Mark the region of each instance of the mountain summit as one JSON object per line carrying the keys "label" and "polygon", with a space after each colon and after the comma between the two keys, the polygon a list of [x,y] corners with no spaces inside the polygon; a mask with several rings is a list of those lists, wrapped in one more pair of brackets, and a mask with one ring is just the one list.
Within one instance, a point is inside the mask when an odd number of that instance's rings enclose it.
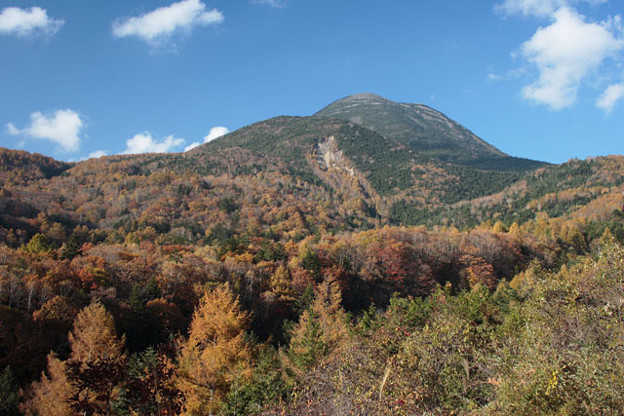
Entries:
{"label": "mountain summit", "polygon": [[524,159],[514,158],[501,151],[442,113],[423,104],[398,103],[371,93],[363,93],[349,96],[336,101],[316,113],[315,116],[342,119],[361,125],[403,145],[410,149],[440,161],[492,170],[529,170],[539,167],[540,163]]}

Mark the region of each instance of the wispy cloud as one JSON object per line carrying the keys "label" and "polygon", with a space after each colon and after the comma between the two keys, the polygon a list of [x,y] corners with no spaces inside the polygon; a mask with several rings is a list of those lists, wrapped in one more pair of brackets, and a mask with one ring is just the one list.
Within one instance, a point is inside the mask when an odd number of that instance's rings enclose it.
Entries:
{"label": "wispy cloud", "polygon": [[509,70],[503,73],[498,73],[494,67],[489,67],[487,75],[487,80],[493,82],[502,82],[520,78],[526,73],[526,69],[522,67]]}
{"label": "wispy cloud", "polygon": [[[212,127],[207,135],[203,138],[203,143],[206,143],[216,139],[225,135],[230,132],[227,127],[220,126]],[[188,151],[200,145],[200,142],[195,142],[185,147],[184,151]]]}
{"label": "wispy cloud", "polygon": [[250,1],[254,4],[265,5],[276,8],[281,8],[285,6],[285,4],[284,0],[252,0]]}
{"label": "wispy cloud", "polygon": [[59,19],[53,19],[48,16],[46,10],[39,7],[32,7],[29,9],[23,9],[16,7],[6,7],[0,13],[0,34],[9,35],[14,35],[19,37],[40,36],[45,36],[47,37],[55,35],[64,23],[64,21]]}
{"label": "wispy cloud", "polygon": [[84,122],[78,113],[70,109],[66,109],[47,114],[38,111],[31,114],[30,117],[31,121],[30,125],[22,129],[17,128],[12,122],[6,125],[8,133],[12,135],[20,135],[29,138],[48,140],[53,142],[60,146],[64,151],[73,152],[79,150],[81,139],[81,131],[84,127]]}
{"label": "wispy cloud", "polygon": [[[521,45],[519,57],[524,61],[526,67],[537,69],[538,78],[522,88],[522,97],[529,101],[547,106],[553,110],[559,110],[571,106],[577,101],[578,91],[584,81],[588,81],[609,58],[619,58],[624,45],[624,40],[621,29],[621,18],[617,16],[601,22],[591,22],[571,6],[575,1],[567,0],[507,0],[496,6],[496,10],[507,15],[519,15],[546,18],[551,22],[546,26],[539,27],[532,37]],[[595,4],[602,3],[606,0],[576,0],[576,1]]]}
{"label": "wispy cloud", "polygon": [[608,87],[598,99],[596,105],[607,113],[610,113],[613,109],[618,101],[624,99],[624,83],[619,83],[617,84],[613,84]]}
{"label": "wispy cloud", "polygon": [[495,11],[504,15],[510,16],[515,15],[545,17],[549,17],[557,10],[562,7],[567,7],[571,6],[575,3],[587,3],[592,5],[596,5],[608,2],[610,0],[505,0],[502,3],[495,5]]}
{"label": "wispy cloud", "polygon": [[177,138],[172,135],[166,137],[163,141],[156,141],[148,131],[143,133],[137,134],[126,142],[127,147],[123,154],[155,153],[163,153],[175,151],[178,148],[183,145],[185,140],[181,138]]}
{"label": "wispy cloud", "polygon": [[183,0],[138,16],[115,20],[112,26],[113,35],[118,38],[131,37],[136,37],[155,47],[168,43],[176,34],[189,34],[196,26],[209,26],[224,22],[224,15],[216,9],[207,10],[206,5],[198,0]]}
{"label": "wispy cloud", "polygon": [[505,0],[504,2],[495,6],[495,10],[499,13],[510,16],[514,15],[533,16],[548,16],[565,3],[563,0]]}

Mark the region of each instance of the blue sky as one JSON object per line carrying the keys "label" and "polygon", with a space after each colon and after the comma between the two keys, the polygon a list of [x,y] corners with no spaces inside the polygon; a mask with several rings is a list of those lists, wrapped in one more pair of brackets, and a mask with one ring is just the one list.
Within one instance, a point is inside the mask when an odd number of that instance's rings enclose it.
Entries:
{"label": "blue sky", "polygon": [[469,2],[464,0],[340,0],[170,0],[46,1],[0,0],[0,146],[46,154],[61,160],[79,160],[93,155],[181,150],[255,122],[278,115],[310,115],[335,100],[359,92],[373,92],[395,101],[423,103],[438,109],[508,154],[559,163],[571,158],[624,153],[624,34],[622,19],[624,6],[620,0],[506,0]]}

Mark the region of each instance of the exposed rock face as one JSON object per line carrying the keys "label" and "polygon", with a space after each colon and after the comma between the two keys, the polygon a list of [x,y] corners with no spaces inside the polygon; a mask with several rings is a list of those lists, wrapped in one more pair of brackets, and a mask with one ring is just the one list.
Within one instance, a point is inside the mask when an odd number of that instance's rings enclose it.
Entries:
{"label": "exposed rock face", "polygon": [[329,170],[334,169],[340,172],[344,172],[354,177],[355,175],[355,170],[344,156],[343,152],[339,148],[336,140],[334,136],[331,136],[317,144],[317,153],[320,167],[324,170]]}
{"label": "exposed rock face", "polygon": [[329,136],[318,141],[314,147],[314,151],[308,159],[316,175],[320,177],[325,183],[329,184],[344,201],[355,209],[370,211],[372,206],[377,212],[381,211],[386,212],[387,210],[381,199],[369,182],[364,174],[356,169],[340,148],[335,136]]}

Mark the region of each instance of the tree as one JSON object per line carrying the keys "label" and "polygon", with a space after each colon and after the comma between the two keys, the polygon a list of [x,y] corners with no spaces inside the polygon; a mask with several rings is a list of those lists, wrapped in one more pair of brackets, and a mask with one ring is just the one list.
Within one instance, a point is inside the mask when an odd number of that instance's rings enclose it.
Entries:
{"label": "tree", "polygon": [[312,311],[318,315],[321,328],[323,332],[323,340],[330,349],[336,349],[340,343],[347,335],[348,328],[346,314],[341,306],[342,296],[340,286],[334,277],[330,277],[325,279],[318,287],[316,291],[316,296],[312,306]]}
{"label": "tree", "polygon": [[493,266],[480,257],[476,257],[469,255],[464,255],[459,260],[460,264],[464,265],[463,273],[468,282],[470,287],[474,287],[478,284],[483,284],[489,289],[494,289],[498,282],[495,275]]}
{"label": "tree", "polygon": [[18,409],[18,390],[15,378],[9,366],[8,365],[0,375],[0,414],[7,416],[16,416],[19,414]]}
{"label": "tree", "polygon": [[172,345],[166,345],[162,350],[158,352],[151,348],[130,358],[128,365],[128,378],[125,390],[125,397],[134,413],[140,415],[148,414],[162,416],[178,415],[180,411],[180,393],[175,386],[175,376],[176,366],[168,356],[167,352],[173,352],[173,348],[168,348]]}
{"label": "tree", "polygon": [[224,400],[223,404],[220,410],[220,415],[252,415],[259,414],[269,406],[277,404],[286,397],[288,390],[287,386],[281,375],[278,357],[274,349],[270,347],[261,347],[253,373],[249,380],[236,380],[232,385],[228,394]]}
{"label": "tree", "polygon": [[117,357],[110,358],[105,356],[97,360],[84,363],[77,361],[68,361],[66,371],[70,380],[75,387],[75,391],[69,400],[72,409],[77,413],[83,415],[111,415],[114,404],[118,399],[121,392],[125,391],[124,385],[126,376],[125,362]]}
{"label": "tree", "polygon": [[41,381],[33,384],[31,399],[25,404],[25,409],[41,416],[50,415],[72,415],[76,412],[88,414],[99,413],[110,414],[111,404],[114,399],[114,392],[123,377],[123,361],[122,352],[124,341],[116,337],[113,318],[100,303],[96,302],[83,309],[77,316],[68,338],[71,348],[70,358],[67,362],[61,361],[52,354],[48,355],[48,376],[43,375]]}
{"label": "tree", "polygon": [[24,247],[23,250],[28,253],[33,254],[38,254],[47,253],[51,251],[51,246],[49,240],[45,234],[39,233],[34,235]]}
{"label": "tree", "polygon": [[287,267],[283,265],[279,265],[270,278],[270,291],[274,294],[276,299],[284,301],[290,302],[294,300],[294,296],[292,288],[290,283],[292,279],[291,275]]}
{"label": "tree", "polygon": [[178,387],[185,399],[184,404],[183,415],[205,415],[214,413],[229,390],[230,384],[235,380],[248,374],[250,370],[251,350],[245,338],[250,316],[245,312],[241,311],[238,299],[230,292],[229,285],[225,284],[205,293],[196,309],[190,326],[189,337],[179,343],[179,356]]}
{"label": "tree", "polygon": [[114,321],[112,315],[106,310],[102,304],[96,302],[83,309],[78,315],[74,322],[73,329],[68,338],[72,351],[70,356],[70,360],[82,363],[96,363],[103,359],[117,358],[121,356],[124,344],[124,340],[119,340],[116,335]]}
{"label": "tree", "polygon": [[291,339],[287,353],[282,356],[287,372],[293,375],[301,375],[310,369],[331,352],[339,349],[341,343],[348,335],[348,330],[346,314],[341,305],[342,298],[339,285],[334,278],[327,278],[315,289],[315,298],[310,308],[304,311],[291,333]]}
{"label": "tree", "polygon": [[74,233],[69,237],[68,241],[63,244],[61,252],[61,259],[66,259],[70,260],[77,256],[81,254],[81,245],[78,240],[75,233]]}
{"label": "tree", "polygon": [[33,383],[33,385],[28,398],[20,409],[26,414],[34,414],[40,416],[70,416],[74,414],[69,403],[71,398],[76,392],[76,388],[69,380],[66,373],[66,363],[58,359],[53,352],[48,355],[48,368],[47,375],[43,373],[41,381]]}
{"label": "tree", "polygon": [[318,277],[321,268],[321,264],[320,260],[318,256],[307,244],[303,244],[300,249],[299,256],[298,256],[301,267],[307,270],[316,278]]}
{"label": "tree", "polygon": [[49,320],[59,322],[66,326],[65,333],[71,328],[72,322],[77,314],[77,308],[73,306],[68,298],[63,296],[57,295],[43,304],[41,308],[33,313],[33,318],[36,320]]}
{"label": "tree", "polygon": [[291,332],[291,339],[287,354],[281,358],[284,363],[289,376],[294,376],[301,377],[305,372],[311,368],[326,354],[327,346],[323,340],[323,333],[319,321],[318,316],[310,310],[305,310],[301,316],[297,324]]}

